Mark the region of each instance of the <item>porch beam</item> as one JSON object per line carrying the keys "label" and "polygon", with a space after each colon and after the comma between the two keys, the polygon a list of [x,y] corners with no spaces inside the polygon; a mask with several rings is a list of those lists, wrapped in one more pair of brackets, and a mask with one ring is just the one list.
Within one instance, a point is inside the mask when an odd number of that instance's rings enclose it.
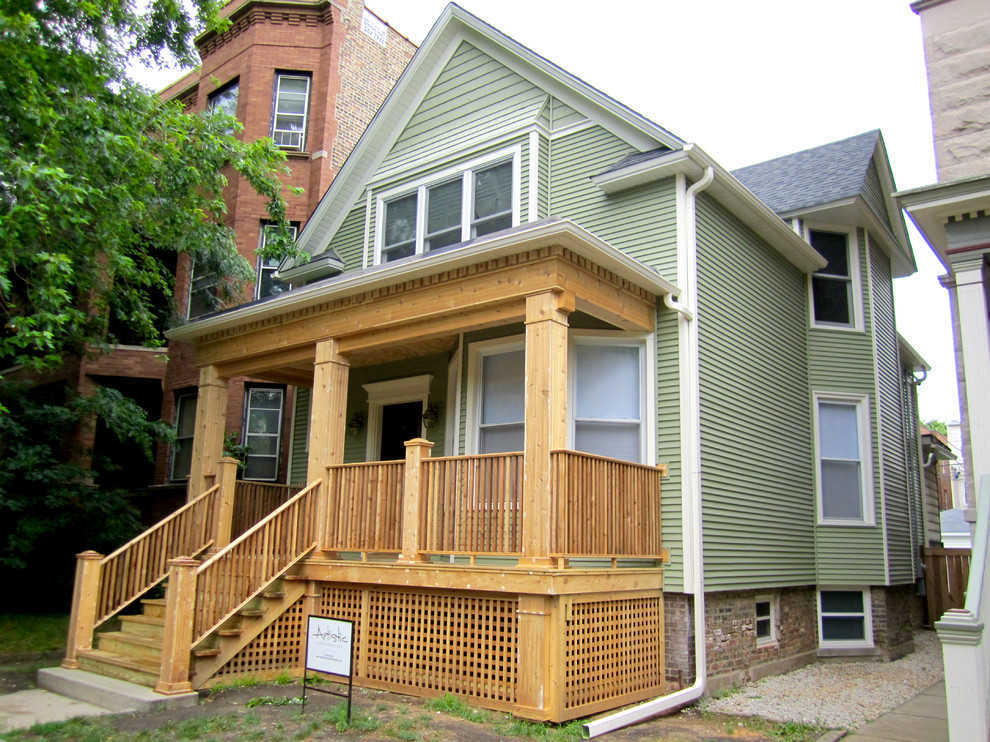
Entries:
{"label": "porch beam", "polygon": [[529,296],[526,301],[525,368],[525,417],[522,528],[522,556],[519,561],[519,568],[554,567],[554,560],[550,557],[551,543],[551,504],[552,470],[551,451],[566,447],[566,419],[568,314],[574,310],[574,295],[567,292],[552,290]]}
{"label": "porch beam", "polygon": [[223,456],[223,442],[228,399],[228,378],[221,375],[217,367],[211,365],[200,368],[200,373],[190,471],[187,488],[187,501],[193,500],[214,484],[217,473],[218,460]]}
{"label": "porch beam", "polygon": [[322,480],[317,509],[318,543],[321,547],[326,542],[329,492],[327,467],[343,463],[346,428],[346,411],[349,362],[339,351],[338,339],[332,338],[316,343],[312,397],[307,482]]}
{"label": "porch beam", "polygon": [[227,378],[233,378],[239,376],[253,376],[268,371],[277,371],[296,365],[309,365],[313,363],[315,358],[315,347],[312,343],[300,347],[285,349],[272,353],[259,354],[218,365],[218,371]]}

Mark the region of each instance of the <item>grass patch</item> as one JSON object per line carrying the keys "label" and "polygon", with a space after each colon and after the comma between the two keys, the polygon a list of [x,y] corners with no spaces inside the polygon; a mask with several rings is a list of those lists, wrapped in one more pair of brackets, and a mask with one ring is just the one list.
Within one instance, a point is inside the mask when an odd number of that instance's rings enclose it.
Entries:
{"label": "grass patch", "polygon": [[68,615],[2,614],[0,618],[0,656],[15,655],[38,652],[64,652],[66,644],[69,619]]}
{"label": "grass patch", "polygon": [[270,696],[260,696],[252,698],[244,704],[248,708],[252,708],[260,706],[273,706],[302,705],[302,697],[288,697],[278,698]]}

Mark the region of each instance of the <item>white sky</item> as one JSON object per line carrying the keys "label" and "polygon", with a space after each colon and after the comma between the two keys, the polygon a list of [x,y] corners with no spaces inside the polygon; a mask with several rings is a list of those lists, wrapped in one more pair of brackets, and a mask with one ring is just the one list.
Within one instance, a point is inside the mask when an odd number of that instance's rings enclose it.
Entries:
{"label": "white sky", "polygon": [[[936,180],[920,22],[905,0],[598,0],[461,0],[460,5],[522,44],[687,141],[695,142],[729,170],[878,128],[882,130],[898,190],[932,184]],[[921,418],[955,420],[959,417],[947,292],[936,281],[945,270],[908,220],[919,273],[894,282],[898,330],[933,368],[920,389]],[[366,0],[367,7],[418,45],[446,5],[445,0]],[[179,75],[172,73],[145,81],[159,88]]]}

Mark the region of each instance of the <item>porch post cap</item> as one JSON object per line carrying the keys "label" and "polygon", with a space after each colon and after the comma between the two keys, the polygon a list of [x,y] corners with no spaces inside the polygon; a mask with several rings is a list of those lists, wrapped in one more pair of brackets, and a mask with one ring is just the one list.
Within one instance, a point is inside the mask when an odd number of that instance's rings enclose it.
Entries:
{"label": "porch post cap", "polygon": [[436,444],[423,438],[415,438],[404,442],[404,446],[408,447],[415,446],[420,446],[432,448]]}

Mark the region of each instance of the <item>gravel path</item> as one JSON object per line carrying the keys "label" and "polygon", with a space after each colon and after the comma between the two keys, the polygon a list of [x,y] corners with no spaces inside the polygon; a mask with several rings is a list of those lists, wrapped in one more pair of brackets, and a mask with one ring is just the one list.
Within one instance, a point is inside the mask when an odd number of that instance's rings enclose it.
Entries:
{"label": "gravel path", "polygon": [[943,677],[941,646],[934,631],[923,631],[915,634],[915,652],[891,663],[869,662],[842,663],[832,662],[818,662],[784,675],[770,677],[743,686],[739,691],[720,698],[707,699],[703,706],[712,712],[757,716],[781,722],[800,722],[834,728],[856,728],[905,702]]}

